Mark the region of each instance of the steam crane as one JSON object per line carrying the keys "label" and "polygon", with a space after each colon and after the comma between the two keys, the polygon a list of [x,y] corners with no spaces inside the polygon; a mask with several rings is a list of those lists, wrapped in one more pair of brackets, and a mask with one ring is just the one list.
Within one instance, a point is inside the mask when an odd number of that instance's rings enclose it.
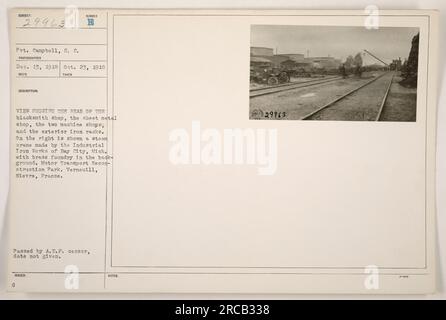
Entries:
{"label": "steam crane", "polygon": [[368,54],[372,57],[374,58],[385,65],[386,66],[390,68],[390,65],[379,58],[370,52],[368,50],[364,49],[364,52]]}

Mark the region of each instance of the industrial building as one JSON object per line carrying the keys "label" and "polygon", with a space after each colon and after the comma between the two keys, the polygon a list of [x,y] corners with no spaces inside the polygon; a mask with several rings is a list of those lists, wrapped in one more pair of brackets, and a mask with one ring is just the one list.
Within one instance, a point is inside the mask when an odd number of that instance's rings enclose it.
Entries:
{"label": "industrial building", "polygon": [[296,62],[304,62],[305,57],[304,54],[296,53],[289,53],[287,54],[281,54],[281,56],[285,56],[290,60],[292,60]]}
{"label": "industrial building", "polygon": [[262,47],[251,47],[251,56],[272,56],[274,55],[274,51],[272,48]]}
{"label": "industrial building", "polygon": [[327,69],[337,69],[342,63],[340,59],[336,59],[333,57],[328,56],[326,57],[305,57],[305,55],[301,53],[274,54],[274,49],[265,47],[251,47],[251,57],[258,57],[266,59],[271,62],[274,67],[281,67],[284,63],[289,69],[294,63],[294,67],[304,68]]}
{"label": "industrial building", "polygon": [[310,62],[314,65],[313,66],[317,68],[334,69],[338,68],[341,64],[342,63],[340,59],[336,59],[333,57],[328,56],[326,57],[311,57],[305,58],[305,61]]}

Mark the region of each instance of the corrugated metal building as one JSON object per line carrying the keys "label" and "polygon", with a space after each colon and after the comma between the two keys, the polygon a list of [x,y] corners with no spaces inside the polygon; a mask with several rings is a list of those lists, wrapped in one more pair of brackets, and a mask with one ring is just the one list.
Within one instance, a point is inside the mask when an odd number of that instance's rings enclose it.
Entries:
{"label": "corrugated metal building", "polygon": [[291,60],[298,62],[303,62],[305,58],[304,55],[305,54],[295,53],[290,53],[288,54],[282,54],[280,55],[286,56]]}
{"label": "corrugated metal building", "polygon": [[251,56],[272,56],[274,55],[274,51],[272,48],[262,47],[251,47]]}

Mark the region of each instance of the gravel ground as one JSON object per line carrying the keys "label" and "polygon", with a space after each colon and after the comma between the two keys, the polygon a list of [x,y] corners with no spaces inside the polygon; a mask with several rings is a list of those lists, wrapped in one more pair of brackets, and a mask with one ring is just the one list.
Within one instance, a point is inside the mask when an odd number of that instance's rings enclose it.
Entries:
{"label": "gravel ground", "polygon": [[401,77],[396,76],[392,85],[384,108],[381,117],[380,121],[416,121],[416,107],[417,93],[416,88],[406,88],[400,85]]}
{"label": "gravel ground", "polygon": [[337,81],[303,88],[299,88],[288,91],[252,98],[250,100],[250,115],[254,114],[259,115],[274,114],[273,117],[266,118],[262,115],[261,119],[270,120],[268,119],[276,120],[275,112],[281,113],[285,112],[286,116],[279,119],[292,120],[296,120],[313,111],[327,103],[370,80],[381,73],[364,73],[361,78],[351,77]]}
{"label": "gravel ground", "polygon": [[274,86],[262,88],[258,89],[254,91],[250,91],[250,98],[254,98],[256,96],[260,95],[264,95],[265,93],[269,94],[280,91],[287,91],[292,90],[297,87],[303,87],[312,86],[316,84],[316,82],[331,82],[339,79],[341,77],[337,76],[333,76],[335,77],[329,77],[321,79],[315,79],[297,82],[291,82],[286,84],[282,84],[278,86]]}
{"label": "gravel ground", "polygon": [[362,88],[311,117],[309,120],[334,120],[357,121],[375,121],[377,116],[384,96],[388,87],[389,83],[393,76],[393,72],[387,74],[368,85]]}

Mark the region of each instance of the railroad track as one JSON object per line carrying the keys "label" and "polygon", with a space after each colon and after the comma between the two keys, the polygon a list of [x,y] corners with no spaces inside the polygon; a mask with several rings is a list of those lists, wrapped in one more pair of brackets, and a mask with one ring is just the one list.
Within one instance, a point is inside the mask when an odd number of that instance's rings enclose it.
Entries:
{"label": "railroad track", "polygon": [[392,83],[393,82],[394,74],[393,74],[390,81],[385,94],[382,100],[377,116],[375,120],[375,121],[379,121],[381,120],[381,116],[386,102],[387,100],[388,94],[389,94]]}
{"label": "railroad track", "polygon": [[388,84],[384,95],[382,99],[378,109],[377,114],[374,120],[376,121],[380,121],[383,110],[384,109],[394,76],[394,73],[390,71],[382,74],[378,76],[356,88],[337,98],[309,113],[302,117],[300,120],[308,120],[313,117],[336,104],[338,102],[366,87],[379,79],[380,79],[387,75],[391,72],[392,75]]}
{"label": "railroad track", "polygon": [[271,94],[292,90],[299,88],[302,88],[315,85],[322,84],[342,79],[342,77],[335,76],[337,77],[333,77],[326,79],[318,79],[302,82],[296,83],[292,83],[284,84],[268,87],[252,89],[250,91],[250,99],[253,98]]}

